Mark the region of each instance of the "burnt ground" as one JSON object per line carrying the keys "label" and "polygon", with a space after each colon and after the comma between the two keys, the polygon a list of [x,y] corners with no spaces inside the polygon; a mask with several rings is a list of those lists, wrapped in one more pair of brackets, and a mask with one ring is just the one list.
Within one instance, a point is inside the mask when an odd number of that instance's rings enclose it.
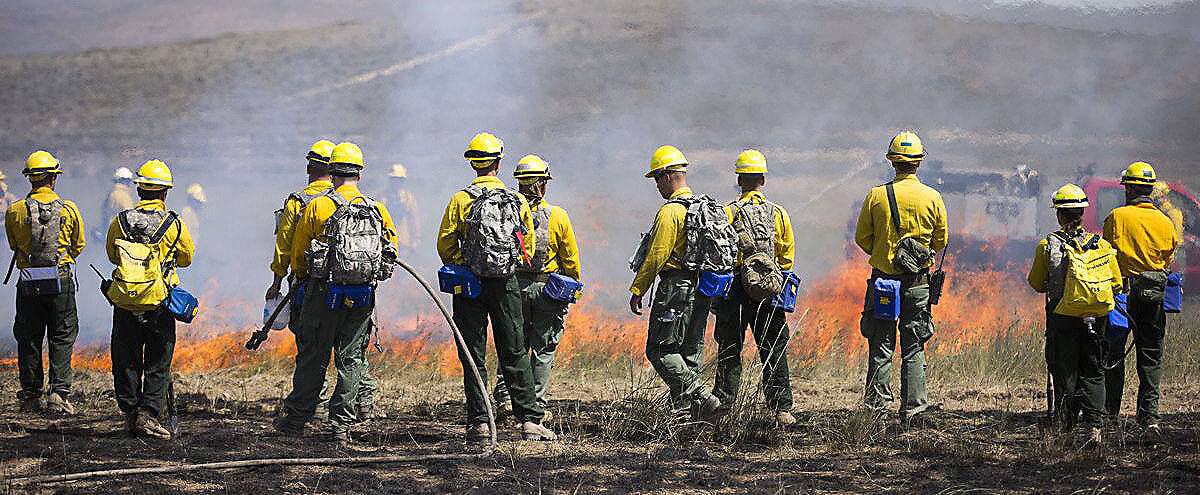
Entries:
{"label": "burnt ground", "polygon": [[[552,403],[552,426],[563,435],[560,441],[543,443],[519,441],[511,422],[502,423],[499,453],[490,458],[472,461],[435,461],[361,466],[289,466],[105,478],[32,486],[3,482],[3,493],[585,493],[608,492],[691,493],[862,492],[973,493],[1188,493],[1200,488],[1200,385],[1172,386],[1164,394],[1165,432],[1161,438],[1148,438],[1126,419],[1106,429],[1103,447],[1084,446],[1081,432],[1062,434],[1044,423],[1038,384],[1031,382],[1002,390],[960,385],[934,391],[934,400],[944,399],[927,424],[904,432],[894,419],[879,419],[853,406],[858,386],[854,380],[820,379],[796,384],[799,425],[783,432],[745,409],[737,425],[664,427],[653,394],[632,389],[617,397],[604,397],[611,384],[569,385]],[[179,436],[172,442],[125,437],[104,374],[86,376],[75,392],[79,414],[69,418],[26,417],[7,401],[0,416],[0,468],[6,478],[96,470],[261,458],[322,457],[479,452],[462,441],[460,385],[455,380],[407,384],[385,383],[384,390],[403,399],[380,399],[388,417],[356,428],[352,445],[339,449],[312,434],[299,439],[277,435],[270,426],[286,376],[276,373],[249,378],[230,372],[179,377]],[[6,376],[3,395],[12,397],[14,377]]]}

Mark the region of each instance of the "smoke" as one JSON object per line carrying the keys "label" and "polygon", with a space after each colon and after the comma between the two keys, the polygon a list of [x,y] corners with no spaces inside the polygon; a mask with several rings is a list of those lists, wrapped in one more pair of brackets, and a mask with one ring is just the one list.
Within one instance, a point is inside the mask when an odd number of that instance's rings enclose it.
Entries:
{"label": "smoke", "polygon": [[[916,128],[932,156],[954,169],[1005,170],[1024,163],[1040,170],[1048,185],[1072,178],[1077,166],[1095,162],[1100,173],[1112,175],[1135,158],[1153,162],[1163,175],[1193,179],[1200,117],[1200,57],[1195,34],[1198,3],[1118,10],[964,1],[882,2],[417,2],[289,3],[282,18],[254,14],[280,8],[267,0],[213,5],[207,14],[168,0],[146,9],[99,6],[99,29],[60,43],[12,43],[0,58],[0,103],[6,108],[0,150],[14,161],[40,146],[55,152],[69,169],[60,187],[93,224],[112,169],[160,157],[174,169],[178,186],[167,201],[174,210],[183,208],[187,183],[202,183],[211,200],[200,215],[197,262],[183,274],[186,285],[211,299],[257,301],[270,281],[272,211],[305,182],[303,154],[315,139],[358,142],[368,163],[361,189],[380,198],[389,186],[386,174],[393,162],[406,164],[418,206],[421,243],[413,259],[431,278],[439,265],[433,240],[448,196],[474,178],[461,153],[473,133],[490,130],[507,143],[502,178],[510,182],[512,166],[526,152],[549,160],[554,177],[547,198],[570,212],[581,245],[585,281],[601,303],[618,309],[632,276],[625,263],[661,202],[652,183],[641,176],[654,148],[674,144],[692,160],[688,179],[695,190],[725,201],[735,196],[732,162],[743,147],[760,148],[770,161],[767,196],[790,210],[797,234],[797,271],[814,280],[840,264],[846,249],[846,226],[866,191],[890,172],[882,160],[884,143],[900,128]],[[94,289],[94,276],[81,269],[80,312],[85,335],[97,340],[108,333],[107,308]],[[384,305],[401,313],[432,312],[432,305],[406,289],[412,283],[400,277],[386,284]],[[18,16],[22,26],[77,26],[80,21],[51,2]],[[148,29],[141,35],[127,28],[152,16],[159,27],[189,24],[188,30]],[[3,20],[4,39],[30,39],[31,30]],[[92,242],[84,259],[107,269],[100,243]],[[11,187],[23,193],[14,165],[8,166]],[[77,48],[136,47],[73,53]],[[247,322],[257,317],[252,304],[244,309]]]}

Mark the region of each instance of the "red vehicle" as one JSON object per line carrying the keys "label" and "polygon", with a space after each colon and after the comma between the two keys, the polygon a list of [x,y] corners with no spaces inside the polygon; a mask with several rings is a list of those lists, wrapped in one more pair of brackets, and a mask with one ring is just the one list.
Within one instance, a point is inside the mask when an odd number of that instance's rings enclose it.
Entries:
{"label": "red vehicle", "polygon": [[[1171,189],[1168,198],[1172,204],[1182,212],[1184,229],[1182,242],[1176,252],[1173,269],[1184,274],[1185,291],[1200,290],[1200,201],[1180,183],[1168,183]],[[1088,230],[1094,232],[1102,232],[1104,220],[1113,209],[1124,205],[1125,199],[1124,188],[1117,179],[1090,178],[1082,186],[1091,202],[1091,207],[1085,210],[1083,226]]]}

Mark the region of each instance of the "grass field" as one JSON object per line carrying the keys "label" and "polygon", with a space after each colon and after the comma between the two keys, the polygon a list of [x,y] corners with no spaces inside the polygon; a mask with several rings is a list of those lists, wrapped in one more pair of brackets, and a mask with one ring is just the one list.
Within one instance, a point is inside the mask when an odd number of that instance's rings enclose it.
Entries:
{"label": "grass field", "polygon": [[[1131,365],[1121,421],[1106,428],[1103,447],[1084,447],[1081,432],[1062,433],[1044,423],[1044,366],[1039,329],[954,351],[932,351],[929,360],[929,395],[937,407],[928,425],[904,432],[892,415],[881,419],[860,407],[862,357],[796,358],[792,372],[799,425],[782,432],[761,411],[761,393],[747,386],[730,416],[715,426],[668,422],[664,387],[641,358],[578,355],[556,373],[551,392],[552,427],[562,435],[557,443],[521,442],[511,421],[500,425],[500,451],[491,458],[474,461],[435,461],[369,466],[296,466],[88,480],[40,486],[0,485],[4,493],[505,493],[686,492],[701,493],[792,492],[1047,493],[1191,493],[1200,485],[1200,341],[1194,331],[1200,317],[1194,312],[1170,319],[1162,406],[1166,433],[1160,438],[1146,438],[1130,419],[1137,384]],[[477,452],[462,441],[461,377],[446,373],[435,359],[405,360],[388,353],[372,355],[381,387],[378,401],[388,417],[356,428],[352,445],[339,449],[314,437],[279,437],[269,425],[290,385],[290,365],[281,359],[208,372],[177,374],[179,436],[170,442],[126,438],[112,396],[110,375],[102,372],[81,372],[73,396],[80,414],[69,418],[29,417],[15,412],[15,401],[6,401],[0,421],[0,469],[6,478],[93,470],[256,458],[321,457]],[[1,381],[4,397],[15,396],[16,376],[10,369]],[[757,366],[747,366],[745,384],[757,385]]]}

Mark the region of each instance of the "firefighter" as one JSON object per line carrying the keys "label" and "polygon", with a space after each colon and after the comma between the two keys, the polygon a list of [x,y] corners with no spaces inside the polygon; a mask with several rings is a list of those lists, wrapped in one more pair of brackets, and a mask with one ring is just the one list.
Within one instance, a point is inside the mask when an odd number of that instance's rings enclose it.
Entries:
{"label": "firefighter", "polygon": [[[548,182],[552,179],[548,164],[539,156],[530,154],[520,159],[513,175],[519,184],[519,190],[530,205],[536,237],[535,253],[529,265],[519,267],[517,273],[518,287],[521,293],[526,346],[530,355],[535,399],[540,407],[546,411],[543,423],[552,415],[546,408],[545,394],[558,343],[563,334],[568,303],[552,299],[542,293],[550,274],[557,273],[581,281],[579,250],[569,216],[564,209],[545,200]],[[494,397],[499,410],[509,401],[502,373],[498,373]]]}
{"label": "firefighter", "polygon": [[[75,297],[76,283],[73,269],[75,261],[86,246],[83,223],[79,210],[72,201],[61,198],[55,191],[56,181],[62,171],[59,161],[48,152],[39,150],[29,154],[23,173],[31,182],[31,191],[25,198],[15,201],[7,208],[5,220],[8,244],[13,251],[13,262],[20,272],[17,284],[16,311],[13,328],[17,347],[17,360],[20,388],[17,394],[20,412],[40,412],[45,408],[55,414],[74,414],[74,407],[68,400],[72,383],[71,355],[79,329]],[[49,395],[44,397],[42,354],[43,338],[48,343]]]}
{"label": "firefighter", "polygon": [[[282,282],[286,279],[289,287],[295,287],[289,310],[289,329],[295,334],[300,325],[302,289],[294,277],[290,277],[292,240],[304,209],[311,201],[329,192],[333,188],[329,159],[335,144],[327,140],[318,140],[310,148],[306,156],[307,185],[302,189],[292,192],[284,199],[282,208],[276,211],[275,245],[270,269],[274,278],[265,295],[266,301],[280,297]],[[355,406],[356,419],[363,421],[380,416],[374,406],[375,381],[370,373],[364,347],[363,371]],[[296,339],[298,355],[302,344],[301,339]]]}
{"label": "firefighter", "polygon": [[[912,131],[902,131],[891,140],[886,157],[896,171],[894,181],[872,188],[865,199],[857,223],[855,237],[857,245],[868,255],[872,271],[868,284],[864,311],[860,323],[861,334],[868,340],[869,352],[864,401],[868,407],[882,409],[894,398],[890,383],[892,359],[898,336],[901,355],[901,402],[899,411],[902,424],[907,426],[929,407],[926,390],[924,345],[935,331],[930,312],[929,266],[933,263],[932,253],[945,248],[947,238],[947,214],[941,195],[918,179],[916,172],[926,153],[918,136]],[[899,282],[900,309],[897,322],[874,316],[873,298],[877,279]],[[918,256],[923,248],[929,256]],[[900,242],[910,236],[914,241]]]}
{"label": "firefighter", "polygon": [[184,223],[188,225],[194,241],[198,239],[199,225],[199,215],[207,201],[207,196],[202,186],[198,183],[192,183],[186,188],[187,196],[187,202],[184,208],[180,211],[180,216]]}
{"label": "firefighter", "polygon": [[653,154],[645,177],[653,179],[662,198],[669,201],[659,208],[645,242],[644,257],[637,256],[630,267],[636,267],[636,274],[631,285],[630,309],[634,314],[641,315],[644,296],[657,277],[659,283],[651,301],[646,350],[647,358],[669,388],[673,411],[677,416],[694,407],[700,418],[712,417],[719,409],[722,401],[701,386],[698,375],[703,357],[703,333],[710,301],[697,293],[698,273],[684,270],[680,260],[686,248],[683,230],[687,207],[673,200],[693,198],[693,194],[686,181],[687,160],[677,148],[667,145],[657,149]]}
{"label": "firefighter", "polygon": [[[468,441],[482,441],[490,436],[484,398],[486,388],[480,388],[467,369],[467,355],[473,360],[485,382],[488,376],[484,362],[489,317],[500,369],[510,396],[513,413],[525,439],[554,440],[558,436],[542,425],[544,411],[535,398],[530,361],[523,330],[522,298],[516,274],[504,275],[512,266],[507,262],[502,266],[470,266],[480,279],[483,292],[474,299],[457,294],[453,298],[453,319],[462,333],[466,346],[458,350],[464,373]],[[536,251],[536,232],[528,203],[522,195],[504,191],[504,183],[497,177],[503,153],[503,142],[494,135],[484,132],[472,138],[464,155],[477,176],[466,189],[456,192],[449,201],[439,227],[437,250],[443,264],[464,265],[480,257],[498,260],[531,259]],[[482,206],[493,205],[504,210],[506,219],[502,225],[469,222],[469,214],[485,194],[491,199]],[[499,227],[524,231],[523,249],[516,245],[513,252],[485,252],[489,246],[474,245],[472,238],[489,245],[509,247],[515,241],[511,238],[498,239],[484,232]],[[501,276],[479,275],[481,268],[490,268]]]}
{"label": "firefighter", "polygon": [[[713,393],[726,408],[737,398],[742,372],[741,356],[746,328],[750,326],[763,366],[763,385],[768,409],[773,412],[777,424],[784,426],[795,424],[796,420],[791,413],[792,399],[786,350],[790,334],[784,313],[774,310],[768,299],[755,299],[748,294],[743,276],[737,276],[727,297],[716,303],[716,321],[714,336],[718,349],[716,380]],[[739,242],[739,264],[744,264],[747,258],[761,253],[774,263],[769,269],[776,274],[791,269],[794,259],[794,238],[789,216],[783,208],[767,200],[762,192],[767,172],[766,158],[758,150],[745,150],[738,156],[735,166],[738,185],[742,192],[738,199],[727,204],[725,209],[731,223],[746,242]]]}
{"label": "firefighter", "polygon": [[[112,286],[127,285],[104,289],[114,305],[111,341],[112,370],[117,404],[125,416],[125,427],[128,434],[170,439],[171,433],[158,422],[171,379],[170,367],[175,343],[176,319],[161,306],[166,294],[148,290],[142,292],[137,289],[137,279],[121,276],[125,273],[164,281],[167,287],[177,286],[180,281],[175,269],[190,266],[196,250],[188,229],[175,213],[166,210],[165,199],[173,184],[173,176],[167,165],[158,160],[150,160],[140,167],[134,180],[139,200],[132,208],[118,213],[109,226],[106,241],[106,252],[109,259],[116,267]],[[154,253],[153,258],[163,262],[147,267],[140,262],[145,258],[130,256],[130,249],[140,245]],[[152,271],[157,274],[153,278],[145,273]]]}
{"label": "firefighter", "polygon": [[7,177],[3,171],[0,171],[0,207],[5,211],[18,199],[9,189],[9,187],[6,181]]}
{"label": "firefighter", "polygon": [[[361,149],[353,143],[343,142],[333,148],[328,161],[334,192],[311,199],[295,225],[291,246],[291,273],[305,285],[299,325],[294,331],[298,344],[292,391],[284,401],[285,415],[275,419],[272,424],[280,433],[302,435],[306,423],[315,415],[331,354],[337,371],[337,380],[329,402],[328,420],[323,432],[326,440],[342,443],[349,442],[349,426],[357,421],[357,396],[364,369],[363,352],[370,334],[371,317],[375,303],[374,286],[380,280],[375,273],[355,274],[367,282],[351,284],[333,283],[339,271],[358,267],[330,266],[329,259],[361,259],[366,256],[386,264],[388,256],[395,256],[395,228],[386,206],[372,200],[359,191],[358,184],[365,165]],[[350,215],[334,217],[334,213],[351,204],[366,204],[375,208],[386,242],[379,252],[358,252],[366,243],[357,241],[355,229],[344,231],[345,242],[332,243],[325,233],[342,228],[338,222]],[[326,273],[308,273],[321,266]],[[359,221],[356,217],[346,223]]]}
{"label": "firefighter", "polygon": [[400,254],[402,258],[410,258],[419,242],[419,230],[417,205],[415,198],[408,188],[408,179],[407,168],[401,164],[394,164],[389,175],[389,188],[385,201],[391,211],[396,215],[395,220],[397,224],[397,237],[400,248]]}
{"label": "firefighter", "polygon": [[113,185],[101,208],[103,216],[98,227],[93,229],[94,237],[98,241],[103,242],[107,233],[107,228],[118,213],[134,207],[133,173],[128,167],[119,167],[114,172],[112,179]]}
{"label": "firefighter", "polygon": [[[1044,239],[1036,247],[1028,281],[1033,290],[1046,295],[1046,358],[1053,377],[1054,409],[1065,430],[1071,429],[1082,411],[1082,421],[1090,428],[1090,441],[1100,443],[1105,399],[1104,375],[1102,368],[1104,345],[1102,336],[1106,333],[1107,318],[1096,318],[1090,329],[1084,318],[1062,314],[1055,312],[1063,296],[1069,261],[1064,254],[1067,246],[1087,247],[1094,240],[1094,249],[1111,250],[1110,244],[1082,227],[1083,211],[1090,205],[1084,191],[1074,184],[1066,184],[1056,191],[1051,201],[1061,228]],[[1110,262],[1115,289],[1119,289],[1120,275],[1115,263]]]}
{"label": "firefighter", "polygon": [[[1111,211],[1105,220],[1103,237],[1117,249],[1117,260],[1129,292],[1127,305],[1136,348],[1136,363],[1139,385],[1137,397],[1136,421],[1150,433],[1161,433],[1158,408],[1166,316],[1163,308],[1166,274],[1181,238],[1171,220],[1155,206],[1151,198],[1154,184],[1158,182],[1154,169],[1146,162],[1135,162],[1128,166],[1122,175],[1121,182],[1125,186],[1126,205]],[[1114,418],[1119,415],[1125,375],[1124,360],[1106,373],[1106,412]],[[1110,339],[1108,353],[1117,356],[1124,355],[1125,339]]]}

